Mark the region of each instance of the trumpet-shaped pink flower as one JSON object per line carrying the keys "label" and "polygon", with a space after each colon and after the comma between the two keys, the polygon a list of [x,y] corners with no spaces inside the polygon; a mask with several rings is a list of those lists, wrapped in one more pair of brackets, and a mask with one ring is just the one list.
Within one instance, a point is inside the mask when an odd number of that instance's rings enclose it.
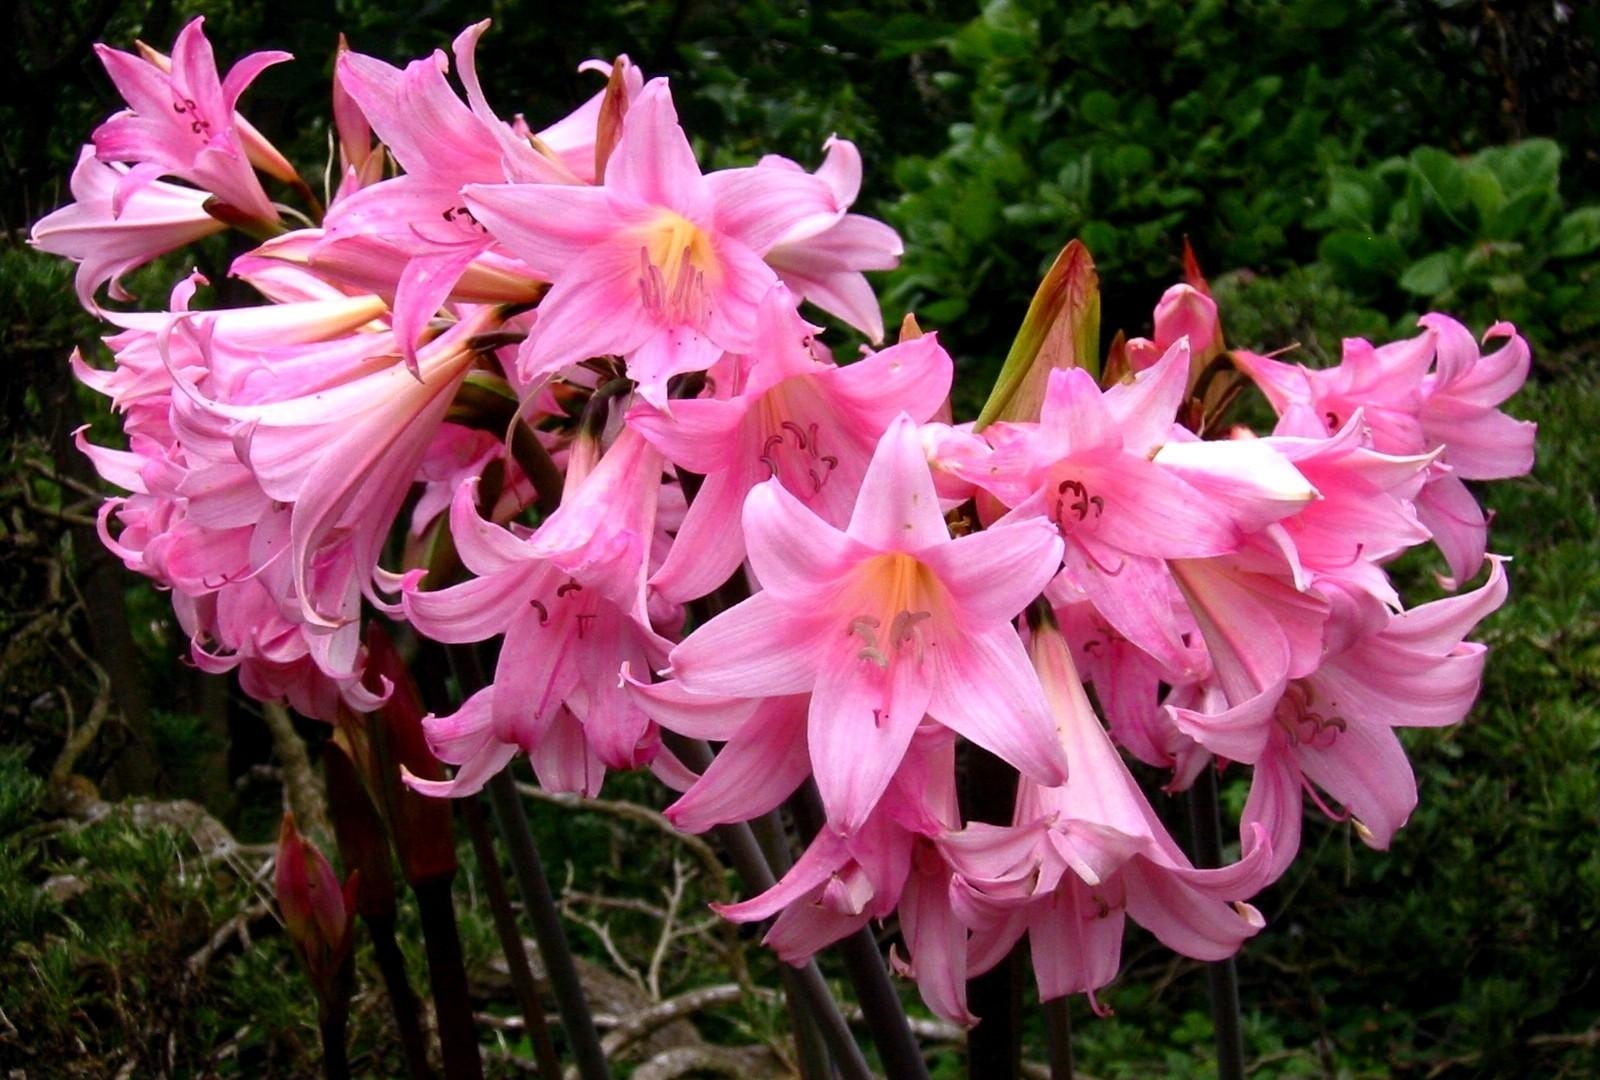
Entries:
{"label": "trumpet-shaped pink flower", "polygon": [[992,424],[984,433],[996,447],[990,458],[956,470],[1020,514],[1043,516],[1066,540],[1064,576],[1068,585],[1090,601],[1115,629],[1173,670],[1182,671],[1189,658],[1172,631],[1169,574],[1162,560],[1220,555],[1237,549],[1244,537],[1243,521],[1285,515],[1315,495],[1302,476],[1263,447],[1246,460],[1219,460],[1209,444],[1189,444],[1232,498],[1209,498],[1159,459],[1173,435],[1173,419],[1184,395],[1189,369],[1188,339],[1180,339],[1150,368],[1102,393],[1086,370],[1052,370],[1038,423]]}
{"label": "trumpet-shaped pink flower", "polygon": [[509,276],[515,301],[535,300],[543,289],[524,268],[495,249],[494,239],[461,200],[462,185],[513,181],[575,185],[579,179],[553,153],[546,153],[494,114],[482,92],[475,68],[476,43],[489,26],[488,19],[464,30],[453,43],[456,66],[467,95],[465,104],[444,77],[450,64],[442,52],[412,62],[403,70],[355,52],[342,52],[335,67],[338,85],[403,169],[405,174],[360,188],[330,208],[322,237],[309,252],[313,263],[328,272],[387,278],[376,290],[394,296],[395,330],[408,364],[414,364],[417,344],[427,323],[447,299],[484,299],[479,289],[457,287],[476,267],[488,266]]}
{"label": "trumpet-shaped pink flower", "polygon": [[844,526],[879,436],[900,411],[920,422],[932,416],[948,395],[953,363],[932,335],[898,345],[841,368],[817,357],[811,328],[798,317],[789,290],[775,285],[761,305],[755,347],[729,397],[673,401],[670,413],[644,403],[629,413],[628,420],[674,463],[705,476],[667,558],[651,580],[652,587],[672,601],[688,600],[707,594],[727,579],[745,556],[744,535],[736,523],[747,493],[760,481],[772,477],[832,526]]}
{"label": "trumpet-shaped pink flower", "polygon": [[[459,384],[476,357],[471,338],[489,326],[493,311],[480,307],[423,349],[417,376],[390,361],[393,338],[388,333],[356,335],[368,343],[356,348],[339,384],[319,387],[291,380],[296,396],[247,405],[210,400],[193,387],[175,399],[176,415],[193,458],[207,458],[227,468],[243,463],[261,498],[290,506],[286,551],[264,555],[257,564],[278,563],[284,576],[282,595],[309,625],[335,630],[355,622],[362,592],[375,599],[371,586],[381,548]],[[360,362],[375,349],[379,350],[379,364]]]}
{"label": "trumpet-shaped pink flower", "polygon": [[1216,870],[1195,869],[1160,823],[1091,708],[1061,633],[1047,624],[1031,633],[1030,653],[1051,704],[1073,773],[1063,785],[1045,788],[1024,780],[1019,789],[1014,827],[1008,829],[976,824],[945,842],[960,877],[960,910],[974,928],[972,970],[981,972],[1000,960],[1027,931],[1042,999],[1077,992],[1093,993],[1117,974],[1125,912],[1181,954],[1209,961],[1226,957],[1263,926],[1261,915],[1242,901],[1267,884],[1271,848],[1258,828],[1244,861]]}
{"label": "trumpet-shaped pink flower", "polygon": [[1314,672],[1289,684],[1270,713],[1260,721],[1263,749],[1253,757],[1255,773],[1243,820],[1260,823],[1272,838],[1274,877],[1286,869],[1299,845],[1302,791],[1314,784],[1341,803],[1355,820],[1360,837],[1373,848],[1386,849],[1396,831],[1405,824],[1417,801],[1415,778],[1394,727],[1447,726],[1462,721],[1477,696],[1487,648],[1464,640],[1482,619],[1500,607],[1508,593],[1502,559],[1491,557],[1489,578],[1480,588],[1389,616],[1376,632],[1366,634],[1323,662]]}
{"label": "trumpet-shaped pink flower", "polygon": [[1484,340],[1503,339],[1505,344],[1486,357],[1462,324],[1436,312],[1419,320],[1424,332],[1413,338],[1376,347],[1361,339],[1346,339],[1340,365],[1317,371],[1242,351],[1235,354],[1240,366],[1252,377],[1283,418],[1279,433],[1313,437],[1338,432],[1359,409],[1371,447],[1381,453],[1404,456],[1441,451],[1415,504],[1419,519],[1431,531],[1457,582],[1475,574],[1485,555],[1487,525],[1480,507],[1461,481],[1522,475],[1532,467],[1536,425],[1509,417],[1498,409],[1525,381],[1531,360],[1528,345],[1509,323],[1497,323],[1486,332]]}
{"label": "trumpet-shaped pink flower", "polygon": [[100,160],[137,163],[120,182],[112,201],[118,209],[133,192],[160,175],[173,175],[187,180],[215,196],[237,215],[262,222],[276,222],[279,215],[260,184],[240,137],[234,109],[240,95],[265,68],[293,58],[285,52],[256,52],[240,60],[224,79],[219,77],[212,49],[203,32],[203,17],[196,17],[178,34],[168,70],[147,58],[96,45],[97,54],[130,108],[108,119],[93,135]]}
{"label": "trumpet-shaped pink flower", "polygon": [[[649,762],[659,749],[659,735],[620,681],[622,669],[642,671],[661,660],[668,646],[651,630],[643,598],[661,470],[660,458],[637,433],[626,429],[587,477],[569,476],[568,499],[530,538],[481,520],[474,506],[475,483],[460,486],[451,509],[452,534],[463,562],[477,577],[433,592],[418,589],[419,575],[408,576],[403,601],[406,615],[419,630],[438,641],[467,642],[504,634],[492,695],[468,703],[456,716],[428,721],[425,727],[441,758],[463,766],[453,782],[411,781],[428,794],[461,795],[473,793],[520,748],[540,763],[548,738],[590,747],[571,762],[595,758],[596,766],[570,769],[564,774],[597,786],[604,767],[633,768]],[[581,732],[570,728],[569,714],[582,724]]]}
{"label": "trumpet-shaped pink flower", "polygon": [[815,515],[775,480],[758,485],[747,498],[743,517],[749,556],[763,591],[705,624],[671,652],[671,670],[689,692],[742,698],[811,692],[807,736],[815,775],[832,828],[845,836],[859,829],[881,797],[925,715],[990,750],[1043,783],[1057,783],[1067,768],[1042,693],[1010,620],[1044,588],[1060,557],[1060,540],[1043,521],[1021,521],[952,540],[945,526],[915,423],[903,413],[882,437],[865,475],[849,525],[843,533]]}
{"label": "trumpet-shaped pink flower", "polygon": [[[851,836],[823,829],[779,882],[760,895],[737,904],[717,906],[719,913],[735,922],[757,921],[779,914],[764,940],[786,963],[801,964],[820,949],[865,925],[871,919],[887,919],[907,897],[913,902],[907,940],[919,964],[918,977],[930,1002],[956,1022],[972,1022],[964,1006],[963,949],[947,947],[952,937],[964,943],[965,931],[927,893],[947,887],[950,872],[939,882],[940,859],[928,841],[946,834],[959,823],[954,778],[954,737],[938,725],[923,724],[896,765],[887,792]],[[927,876],[931,884],[915,880]]]}
{"label": "trumpet-shaped pink flower", "polygon": [[[861,271],[894,269],[904,249],[900,238],[892,228],[882,222],[857,214],[847,214],[836,219],[831,215],[818,215],[795,223],[763,256],[795,294],[838,316],[877,343],[883,339],[882,313],[876,295]],[[857,200],[862,182],[862,165],[859,151],[852,142],[833,136],[825,143],[826,159],[815,175],[829,184],[838,207],[848,207]],[[775,155],[762,159],[761,166],[799,171],[796,163]]]}
{"label": "trumpet-shaped pink flower", "polygon": [[465,203],[489,231],[552,285],[519,363],[528,379],[598,355],[622,355],[646,400],[662,408],[670,376],[709,368],[725,351],[748,353],[754,344],[758,304],[778,278],[760,256],[793,229],[818,219],[836,220],[843,212],[827,182],[803,171],[761,167],[702,175],[679,123],[664,79],[648,83],[628,108],[620,140],[608,160],[601,187],[547,184],[471,185],[464,189]]}
{"label": "trumpet-shaped pink flower", "polygon": [[29,243],[43,251],[69,258],[79,264],[75,282],[79,301],[90,313],[101,311],[94,295],[109,280],[112,299],[133,299],[120,285],[121,276],[162,254],[227,228],[204,210],[206,192],[153,180],[118,200],[118,190],[130,174],[125,167],[96,160],[93,147],[84,146],[70,179],[70,189],[75,201],[34,223]]}

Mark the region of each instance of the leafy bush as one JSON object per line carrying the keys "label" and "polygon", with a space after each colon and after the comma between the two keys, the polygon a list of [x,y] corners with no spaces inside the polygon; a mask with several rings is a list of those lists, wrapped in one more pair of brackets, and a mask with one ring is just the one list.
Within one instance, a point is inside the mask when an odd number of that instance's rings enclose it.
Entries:
{"label": "leafy bush", "polygon": [[965,103],[944,149],[897,162],[894,177],[905,193],[890,213],[907,238],[908,256],[890,291],[890,304],[915,309],[933,323],[956,323],[945,336],[963,351],[1001,352],[1045,263],[1074,235],[1090,246],[1105,278],[1118,282],[1127,299],[1107,312],[1106,326],[1134,326],[1177,272],[1178,238],[1191,235],[1208,267],[1281,270],[1311,257],[1313,242],[1301,222],[1317,201],[1328,167],[1408,148],[1442,122],[1472,139],[1483,88],[1458,76],[1472,61],[1449,51],[1427,55],[1421,36],[1422,13],[1408,5],[1275,0],[1238,6],[1212,1],[1181,5],[1145,0],[1061,6],[1029,0],[996,0],[948,41],[951,68],[931,78]]}
{"label": "leafy bush", "polygon": [[1336,282],[1368,304],[1409,307],[1413,310],[1445,310],[1478,322],[1513,320],[1536,344],[1560,345],[1600,325],[1600,203],[1564,212],[1560,188],[1561,147],[1549,140],[1538,139],[1486,149],[1464,160],[1431,145],[1363,170],[1343,165],[1330,170],[1325,207],[1307,219],[1307,226],[1324,233],[1317,252]]}

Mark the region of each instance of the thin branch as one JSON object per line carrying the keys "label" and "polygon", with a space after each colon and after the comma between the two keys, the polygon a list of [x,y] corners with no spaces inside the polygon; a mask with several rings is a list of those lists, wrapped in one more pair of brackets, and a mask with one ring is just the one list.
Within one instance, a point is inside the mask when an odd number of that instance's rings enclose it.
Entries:
{"label": "thin branch", "polygon": [[[602,1046],[608,1057],[615,1059],[630,1046],[644,1039],[657,1030],[674,1022],[710,1008],[743,1000],[746,990],[735,983],[724,983],[689,991],[632,1014],[618,1023],[603,1039]],[[769,991],[764,996],[776,998],[776,994]]]}
{"label": "thin branch", "polygon": [[516,784],[510,772],[504,770],[486,784],[498,825],[507,842],[525,910],[533,924],[551,989],[556,999],[568,1040],[583,1080],[609,1080],[610,1073],[560,919]]}
{"label": "thin branch", "polygon": [[249,924],[272,916],[272,908],[267,904],[257,901],[223,923],[212,935],[204,945],[187,958],[187,969],[191,977],[198,977],[209,964],[219,950],[235,937],[239,938],[244,949],[250,948]]}
{"label": "thin branch", "polygon": [[659,812],[639,804],[625,801],[583,797],[575,794],[550,792],[536,785],[518,782],[517,791],[520,795],[569,809],[589,810],[649,826],[688,849],[701,864],[706,873],[708,886],[718,900],[729,899],[723,865],[711,845],[699,836],[680,832]]}
{"label": "thin branch", "polygon": [[281,704],[263,702],[262,715],[271,735],[275,751],[282,765],[286,801],[305,831],[324,837],[332,835],[326,809],[326,798],[316,773],[311,765],[305,742],[295,730],[291,716]]}
{"label": "thin branch", "polygon": [[681,907],[688,880],[683,863],[675,857],[672,861],[673,881],[671,888],[663,890],[667,903],[660,932],[647,969],[648,990],[653,1001],[661,1001],[660,975],[669,945],[681,935],[674,933],[677,914]]}

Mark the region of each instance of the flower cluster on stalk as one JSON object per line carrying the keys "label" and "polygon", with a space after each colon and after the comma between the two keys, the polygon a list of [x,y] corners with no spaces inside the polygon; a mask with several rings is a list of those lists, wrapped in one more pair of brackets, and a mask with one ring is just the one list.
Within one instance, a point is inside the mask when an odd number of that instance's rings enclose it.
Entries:
{"label": "flower cluster on stalk", "polygon": [[[388,618],[437,643],[501,642],[490,683],[424,727],[453,780],[408,779],[431,795],[469,795],[522,754],[549,789],[596,794],[607,770],[649,768],[680,794],[666,815],[692,832],[762,816],[813,781],[825,822],[775,888],[722,910],[730,920],[774,920],[766,940],[796,963],[864,925],[899,917],[902,967],[939,1015],[970,1024],[964,986],[1027,935],[1042,997],[1097,991],[1115,978],[1127,916],[1181,954],[1226,957],[1264,925],[1249,899],[1284,873],[1299,848],[1304,800],[1385,848],[1416,805],[1417,789],[1396,728],[1458,723],[1476,697],[1486,650],[1466,638],[1506,598],[1506,575],[1469,482],[1520,475],[1532,468],[1533,428],[1500,410],[1529,372],[1528,344],[1506,323],[1479,340],[1448,315],[1425,315],[1415,337],[1377,346],[1352,338],[1332,368],[1226,349],[1216,307],[1199,277],[1170,290],[1155,311],[1153,337],[1124,342],[1100,378],[1099,356],[1077,356],[1040,375],[1041,402],[980,428],[950,416],[951,357],[911,323],[890,346],[866,272],[895,266],[901,242],[887,225],[852,211],[863,167],[853,144],[830,137],[814,171],[782,157],[704,174],[679,123],[666,79],[648,79],[624,58],[588,65],[606,84],[575,111],[538,129],[489,107],[473,63],[485,22],[404,68],[346,50],[335,65],[336,174],[318,223],[293,230],[261,179],[307,197],[305,182],[234,107],[252,77],[283,54],[247,56],[223,80],[196,19],[171,54],[100,52],[128,107],[98,128],[72,176],[73,203],[34,226],[35,246],[77,260],[80,299],[114,325],[109,370],[74,356],[75,371],[122,414],[126,451],[79,443],[120,494],[100,514],[103,540],[132,569],[168,588],[196,665],[238,674],[247,693],[325,720],[378,707],[391,685],[367,674],[362,620]],[[1167,772],[1176,791],[1212,767],[1250,775],[1234,864],[1197,868],[1169,835],[1123,755]],[[229,226],[265,239],[229,267],[260,299],[244,308],[204,308],[205,278],[186,276],[161,313],[122,311],[124,273]],[[968,745],[998,757],[1018,775],[1010,823],[974,822],[958,794],[957,763]],[[1279,415],[1270,433],[1226,427],[1204,388],[1214,379],[1251,379]],[[1385,565],[1430,541],[1448,565],[1446,598],[1407,607]],[[842,364],[800,309],[808,302],[875,343]],[[675,737],[721,744],[711,766],[696,774],[671,751]]]}

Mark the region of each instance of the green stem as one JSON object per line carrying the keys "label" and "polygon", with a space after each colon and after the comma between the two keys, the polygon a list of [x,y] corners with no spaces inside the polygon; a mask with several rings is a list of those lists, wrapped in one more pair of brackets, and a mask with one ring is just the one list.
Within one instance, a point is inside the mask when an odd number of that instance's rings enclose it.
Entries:
{"label": "green stem", "polygon": [[393,914],[362,916],[374,949],[375,959],[382,975],[406,1061],[408,1074],[414,1080],[429,1080],[433,1074],[428,1062],[426,1045],[419,1022],[419,1003],[406,974],[404,958],[394,934],[395,920]]}
{"label": "green stem", "polygon": [[532,970],[515,916],[481,802],[469,797],[460,803],[483,878],[485,892],[513,985],[522,1009],[527,1032],[532,1043],[539,1075],[546,1080],[560,1080],[561,1067],[544,1015],[538,982]]}
{"label": "green stem", "polygon": [[[867,1025],[888,1075],[896,1080],[928,1080],[927,1067],[871,927],[863,927],[834,946],[845,965]],[[814,782],[808,780],[790,800],[789,804],[804,834],[814,835],[824,826],[825,816]]]}
{"label": "green stem", "polygon": [[1072,1046],[1072,1034],[1069,996],[1064,995],[1042,1003],[1048,1043],[1050,1080],[1073,1080],[1075,1070]]}
{"label": "green stem", "polygon": [[[804,1068],[808,1051],[800,1039],[807,1027],[819,1033],[846,1080],[872,1080],[872,1073],[814,959],[801,968],[784,965],[782,970],[786,995]],[[780,843],[773,842],[774,827],[781,838],[781,823],[775,824],[775,813],[760,823],[768,835],[765,850],[748,822],[716,826],[715,833],[746,887],[759,895],[776,885],[776,874],[788,871],[788,858]],[[663,737],[672,751],[690,768],[703,772],[712,761],[713,753],[705,742],[684,738],[664,729]],[[831,1075],[824,1062],[821,1075]]]}
{"label": "green stem", "polygon": [[[990,970],[968,981],[968,1000],[971,1011],[982,1019],[968,1034],[968,1065],[971,1076],[1013,1078],[1020,1076],[1022,1031],[1021,1024],[1022,982],[1021,947],[1014,947]],[[1012,820],[1018,774],[1000,758],[970,743],[961,751],[965,766],[961,794],[968,821],[1005,825]]]}
{"label": "green stem", "polygon": [[555,903],[512,772],[502,769],[487,785],[498,826],[507,843],[514,871],[573,1054],[582,1080],[609,1080],[610,1073]]}
{"label": "green stem", "polygon": [[445,1074],[451,1080],[478,1080],[484,1076],[451,891],[453,873],[420,880],[411,885],[417,902],[428,964],[430,987],[434,1002]]}
{"label": "green stem", "polygon": [[[1244,1080],[1245,1072],[1237,969],[1234,956],[1210,963],[1207,967],[1217,1058],[1217,1073],[1219,1080]],[[1216,768],[1206,767],[1189,790],[1188,799],[1195,863],[1200,868],[1221,867],[1221,829]]]}

